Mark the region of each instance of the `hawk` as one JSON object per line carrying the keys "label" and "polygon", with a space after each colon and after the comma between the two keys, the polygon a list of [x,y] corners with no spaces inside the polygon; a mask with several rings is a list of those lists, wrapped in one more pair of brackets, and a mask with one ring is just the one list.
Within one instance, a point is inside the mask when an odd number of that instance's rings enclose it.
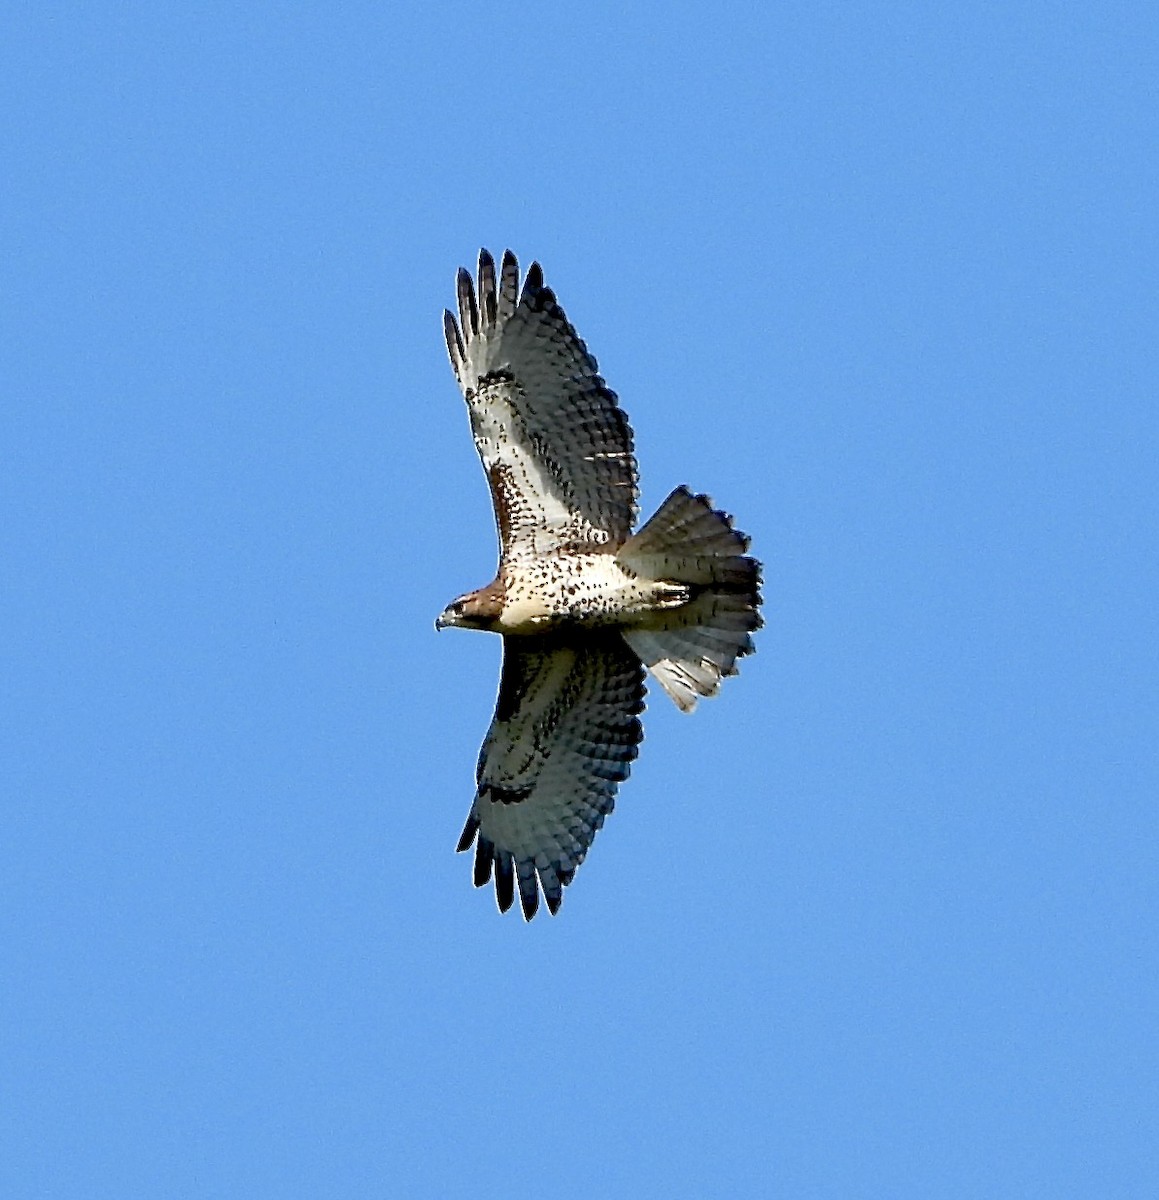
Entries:
{"label": "hawk", "polygon": [[736,673],[736,659],[753,651],[751,633],[760,627],[760,564],[746,553],[749,541],[709,499],[680,485],[637,533],[637,469],[629,421],[534,263],[520,286],[517,258],[508,250],[498,270],[491,254],[480,251],[477,286],[465,268],[457,276],[458,317],[444,312],[445,339],[491,492],[501,547],[495,580],[453,601],[436,620],[436,629],[452,626],[496,632],[503,636],[503,662],[495,713],[478,758],[476,794],[456,849],[466,852],[474,842],[474,885],[493,880],[499,909],[506,913],[518,892],[525,920],[535,917],[541,893],[552,915],[613,804],[618,785],[626,779],[642,738],[646,669],[683,712],[718,691],[722,677]]}

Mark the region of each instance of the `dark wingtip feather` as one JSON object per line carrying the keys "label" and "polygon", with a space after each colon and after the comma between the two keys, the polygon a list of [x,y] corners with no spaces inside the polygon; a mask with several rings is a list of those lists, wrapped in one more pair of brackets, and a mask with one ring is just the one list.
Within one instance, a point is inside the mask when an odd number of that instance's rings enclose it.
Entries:
{"label": "dark wingtip feather", "polygon": [[562,902],[562,884],[553,868],[548,867],[540,871],[540,879],[545,900],[550,914],[554,916],[557,912]]}
{"label": "dark wingtip feather", "polygon": [[505,318],[514,313],[518,303],[519,271],[517,259],[513,252],[509,248],[503,255],[501,270],[501,278],[499,300],[499,314]]}
{"label": "dark wingtip feather", "polygon": [[465,357],[465,351],[458,325],[452,313],[448,310],[444,310],[444,330],[449,357],[457,378],[460,373],[460,367]]}
{"label": "dark wingtip feather", "polygon": [[499,909],[501,913],[506,913],[512,906],[514,898],[514,868],[512,854],[507,851],[500,851],[495,860],[495,876],[496,896]]}
{"label": "dark wingtip feather", "polygon": [[464,339],[469,341],[472,336],[478,333],[479,328],[478,311],[475,294],[474,283],[469,272],[464,268],[459,268],[457,275],[456,284],[460,321]]}
{"label": "dark wingtip feather", "polygon": [[483,324],[488,327],[493,327],[497,319],[497,285],[494,259],[486,249],[482,248],[479,253],[478,266],[479,304]]}
{"label": "dark wingtip feather", "polygon": [[472,810],[468,817],[456,847],[456,852],[463,852],[469,849],[480,826],[479,816]]}
{"label": "dark wingtip feather", "polygon": [[528,877],[521,874],[519,878],[519,891],[522,911],[525,921],[531,921],[537,913],[539,901],[538,889],[534,872]]}
{"label": "dark wingtip feather", "polygon": [[494,844],[480,834],[476,846],[473,875],[474,886],[482,887],[491,879],[494,856]]}
{"label": "dark wingtip feather", "polygon": [[524,282],[522,294],[524,299],[533,296],[543,288],[543,272],[539,262],[533,262],[528,269]]}

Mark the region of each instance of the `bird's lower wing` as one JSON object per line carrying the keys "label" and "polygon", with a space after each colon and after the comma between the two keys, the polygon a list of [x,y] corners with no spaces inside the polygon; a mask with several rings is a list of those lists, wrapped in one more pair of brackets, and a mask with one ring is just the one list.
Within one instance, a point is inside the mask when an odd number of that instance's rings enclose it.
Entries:
{"label": "bird's lower wing", "polygon": [[463,852],[475,842],[474,884],[481,887],[494,875],[497,901],[502,912],[512,906],[517,885],[524,916],[530,921],[538,908],[540,888],[551,913],[558,911],[563,893],[614,803],[617,785],[627,777],[643,733],[639,718],[644,706],[644,673],[642,665],[617,632],[586,636],[550,634],[539,637],[505,637],[501,685],[494,717],[481,751],[477,774],[478,790],[457,848]]}

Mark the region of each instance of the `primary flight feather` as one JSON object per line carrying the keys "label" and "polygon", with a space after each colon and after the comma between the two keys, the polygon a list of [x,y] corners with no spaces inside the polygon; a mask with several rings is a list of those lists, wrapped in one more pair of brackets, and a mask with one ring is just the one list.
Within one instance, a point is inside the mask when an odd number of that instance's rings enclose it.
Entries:
{"label": "primary flight feather", "polygon": [[503,666],[495,714],[478,759],[476,794],[457,849],[475,847],[474,883],[481,887],[494,877],[498,906],[507,912],[517,892],[526,920],[536,915],[540,894],[553,914],[608,812],[642,740],[645,667],[683,711],[692,711],[699,697],[714,695],[739,658],[753,650],[751,633],[760,627],[760,564],[745,553],[749,542],[707,498],[678,486],[639,532],[631,534],[637,513],[637,471],[630,425],[535,263],[520,286],[516,256],[507,251],[499,269],[485,250],[480,252],[477,282],[462,268],[457,277],[457,314],[443,314],[447,347],[492,495],[501,549],[496,579],[450,604],[435,624],[495,631],[503,635]]}

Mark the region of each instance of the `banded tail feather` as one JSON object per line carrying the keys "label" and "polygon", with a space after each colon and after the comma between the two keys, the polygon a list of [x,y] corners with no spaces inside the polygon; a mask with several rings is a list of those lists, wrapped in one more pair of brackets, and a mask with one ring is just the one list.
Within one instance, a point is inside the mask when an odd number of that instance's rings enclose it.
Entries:
{"label": "banded tail feather", "polygon": [[717,694],[722,677],[736,673],[736,659],[754,651],[751,634],[762,625],[759,562],[745,554],[750,539],[732,527],[730,516],[714,508],[706,495],[696,495],[683,485],[673,491],[650,520],[616,553],[619,562],[643,578],[687,584],[691,598],[681,606],[656,612],[644,626],[623,630],[625,640],[681,710],[691,713],[700,697]]}

